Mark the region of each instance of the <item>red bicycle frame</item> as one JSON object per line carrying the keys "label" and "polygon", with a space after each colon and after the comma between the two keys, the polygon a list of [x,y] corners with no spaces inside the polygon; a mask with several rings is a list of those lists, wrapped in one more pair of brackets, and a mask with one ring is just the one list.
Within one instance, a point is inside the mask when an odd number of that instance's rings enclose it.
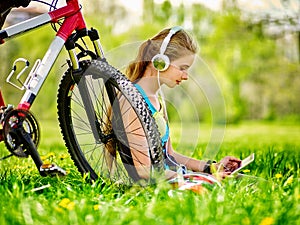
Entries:
{"label": "red bicycle frame", "polygon": [[0,31],[0,41],[26,31],[36,28],[47,23],[51,22],[55,23],[59,21],[60,19],[65,18],[63,24],[57,33],[57,36],[61,37],[62,39],[66,40],[74,30],[78,30],[86,28],[85,22],[81,12],[81,9],[78,0],[66,0],[67,5],[61,8],[52,11],[22,22],[12,26]]}
{"label": "red bicycle frame", "polygon": [[[34,100],[51,69],[60,52],[67,40],[72,34],[75,31],[86,31],[87,36],[86,26],[78,0],[66,0],[67,5],[63,7],[41,15],[17,24],[6,28],[0,31],[0,42],[4,42],[4,39],[12,37],[16,35],[33,29],[48,23],[55,23],[64,18],[64,20],[61,26],[43,58],[33,71],[31,71],[25,83],[20,89],[26,89],[26,91],[17,107],[18,109],[29,110]],[[73,69],[78,69],[79,65],[74,48],[68,50]],[[95,50],[98,56],[101,51],[101,47],[99,39],[93,39]],[[0,91],[0,106],[4,106],[4,100]]]}
{"label": "red bicycle frame", "polygon": [[83,17],[81,11],[79,3],[78,5],[78,0],[67,0],[67,6],[64,7],[53,11],[48,13],[49,14],[51,18],[51,22],[58,22],[59,19],[63,17],[67,17],[66,18],[64,22],[58,32],[57,35],[66,41],[67,39],[71,34],[74,30],[78,30],[85,29],[86,25]]}

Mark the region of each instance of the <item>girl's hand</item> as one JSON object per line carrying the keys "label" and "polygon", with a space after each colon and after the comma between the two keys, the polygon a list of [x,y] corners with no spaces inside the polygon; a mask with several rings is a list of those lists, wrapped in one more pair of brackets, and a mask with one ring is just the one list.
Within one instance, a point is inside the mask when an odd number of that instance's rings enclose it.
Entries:
{"label": "girl's hand", "polygon": [[233,172],[233,171],[241,166],[241,160],[236,158],[232,156],[227,156],[225,157],[220,161],[219,166],[223,166],[225,168],[217,168],[221,171],[228,172]]}
{"label": "girl's hand", "polygon": [[214,173],[213,176],[214,177],[219,181],[221,181],[227,177],[230,176],[231,172],[216,172],[218,173]]}

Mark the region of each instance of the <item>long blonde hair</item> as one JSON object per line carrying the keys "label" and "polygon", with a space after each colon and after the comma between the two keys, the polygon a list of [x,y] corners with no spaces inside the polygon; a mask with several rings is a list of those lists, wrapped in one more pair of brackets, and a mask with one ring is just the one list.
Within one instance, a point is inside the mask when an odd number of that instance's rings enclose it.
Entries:
{"label": "long blonde hair", "polygon": [[[161,45],[164,39],[170,32],[170,27],[169,29],[165,29],[152,38],[142,43],[139,49],[136,59],[130,63],[125,72],[126,76],[132,81],[134,81],[142,77],[148,65],[153,57],[154,56],[159,53]],[[164,54],[168,56],[171,62],[179,58],[188,54],[196,54],[197,50],[197,46],[192,37],[184,30],[180,30],[175,34],[172,37],[170,41]]]}

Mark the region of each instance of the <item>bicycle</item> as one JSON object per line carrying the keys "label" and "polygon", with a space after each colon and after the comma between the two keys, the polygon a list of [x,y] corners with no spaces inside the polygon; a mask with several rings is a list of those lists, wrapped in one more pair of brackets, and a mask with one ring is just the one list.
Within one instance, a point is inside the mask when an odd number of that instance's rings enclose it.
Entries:
{"label": "bicycle", "polygon": [[[78,0],[66,0],[66,6],[56,8],[58,0],[52,0],[49,12],[6,28],[0,31],[0,40],[3,45],[5,40],[43,25],[51,23],[55,31],[56,35],[41,61],[37,60],[28,75],[24,77],[24,72],[28,69],[30,64],[26,59],[20,58],[14,62],[12,70],[5,81],[25,93],[16,108],[6,103],[0,90],[1,123],[0,140],[4,142],[11,154],[8,156],[26,157],[31,156],[39,172],[43,176],[54,174],[65,175],[65,171],[57,165],[51,164],[44,164],[37,150],[40,137],[39,125],[37,120],[30,111],[32,105],[60,52],[64,46],[70,56],[67,60],[68,69],[62,77],[58,88],[57,101],[58,119],[64,141],[70,155],[79,171],[84,174],[88,173],[91,179],[96,181],[99,177],[108,178],[114,182],[130,183],[142,180],[151,181],[157,171],[162,171],[163,165],[162,152],[159,131],[145,101],[137,89],[122,73],[107,62],[102,48],[97,30],[93,28],[88,29]],[[135,152],[145,148],[151,160],[151,166],[145,170],[149,176],[145,177],[140,176],[135,165]],[[139,129],[143,129],[143,137],[135,137],[134,130],[130,130],[129,123],[136,123],[136,120],[141,125]],[[129,112],[135,114],[134,121],[124,122]],[[16,66],[24,63],[24,68],[16,75]],[[89,49],[86,44],[86,36],[93,47]],[[48,4],[38,0],[31,0],[43,3]]]}

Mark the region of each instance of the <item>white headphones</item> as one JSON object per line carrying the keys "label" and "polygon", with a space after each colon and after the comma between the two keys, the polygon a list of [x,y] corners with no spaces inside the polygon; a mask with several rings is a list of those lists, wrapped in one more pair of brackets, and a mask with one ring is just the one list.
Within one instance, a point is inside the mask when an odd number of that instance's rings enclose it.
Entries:
{"label": "white headphones", "polygon": [[179,31],[182,30],[182,27],[178,26],[174,26],[176,27],[171,28],[168,34],[164,39],[160,48],[160,53],[156,54],[151,60],[153,65],[155,69],[159,71],[163,71],[167,70],[170,64],[170,60],[168,56],[164,54],[166,50],[172,36]]}

